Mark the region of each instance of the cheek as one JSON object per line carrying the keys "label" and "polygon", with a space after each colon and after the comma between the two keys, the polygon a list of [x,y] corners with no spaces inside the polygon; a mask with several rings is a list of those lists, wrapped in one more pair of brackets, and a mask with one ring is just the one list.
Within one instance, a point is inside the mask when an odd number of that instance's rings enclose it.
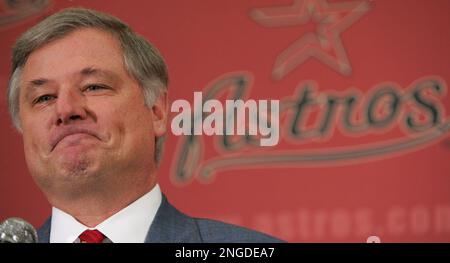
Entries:
{"label": "cheek", "polygon": [[120,114],[127,125],[127,127],[131,128],[134,130],[149,130],[151,127],[151,112],[145,104],[144,100],[141,93],[137,92],[132,92],[126,101],[118,111],[117,114]]}
{"label": "cheek", "polygon": [[[110,123],[106,126],[110,126],[122,139],[127,141],[132,140],[142,140],[146,138],[146,137],[150,137],[152,133],[151,118],[150,112],[145,105],[140,105],[136,103],[127,103],[120,106],[111,107],[109,112],[104,112],[108,115],[106,118]],[[99,122],[101,119],[99,117]]]}
{"label": "cheek", "polygon": [[[22,136],[23,140],[24,153],[25,157],[27,163],[30,168],[35,166],[36,163],[39,167],[43,158],[45,158],[46,153],[45,153],[42,140],[42,136],[38,136],[38,129],[34,129],[33,128],[32,133],[28,131],[23,132]],[[34,170],[36,169],[31,169]]]}
{"label": "cheek", "polygon": [[123,117],[124,123],[124,132],[129,136],[134,138],[131,139],[138,143],[145,144],[149,147],[148,143],[150,142],[153,135],[153,131],[151,123],[151,113],[145,105],[135,105],[127,108],[124,112],[125,113]]}
{"label": "cheek", "polygon": [[116,149],[121,153],[133,151],[133,149],[144,145],[148,147],[153,133],[151,123],[151,111],[145,106],[144,101],[140,93],[130,89],[127,93],[124,92],[116,96],[105,98],[104,97],[98,98],[90,103],[91,109],[97,117],[98,124],[100,129],[108,134],[110,139],[108,143],[109,147]]}
{"label": "cheek", "polygon": [[22,136],[24,147],[26,151],[50,151],[50,145],[49,141],[51,121],[51,114],[50,109],[46,109],[38,112],[34,112],[30,110],[24,106],[21,106],[20,116],[22,131]]}
{"label": "cheek", "polygon": [[49,144],[47,140],[48,136],[47,130],[43,127],[42,123],[31,123],[24,121],[22,127],[22,135],[25,152],[38,152],[47,150]]}

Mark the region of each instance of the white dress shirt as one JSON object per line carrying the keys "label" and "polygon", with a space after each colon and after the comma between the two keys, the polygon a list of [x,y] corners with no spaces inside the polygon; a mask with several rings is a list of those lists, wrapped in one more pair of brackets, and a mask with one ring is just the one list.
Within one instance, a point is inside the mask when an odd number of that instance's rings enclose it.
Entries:
{"label": "white dress shirt", "polygon": [[103,233],[108,238],[103,242],[124,243],[143,243],[145,239],[151,224],[162,201],[162,193],[157,183],[152,190],[101,223],[94,228],[90,228],[78,222],[75,218],[55,207],[52,208],[52,212],[50,236],[50,243],[70,243],[79,242],[78,236],[87,229],[96,229]]}

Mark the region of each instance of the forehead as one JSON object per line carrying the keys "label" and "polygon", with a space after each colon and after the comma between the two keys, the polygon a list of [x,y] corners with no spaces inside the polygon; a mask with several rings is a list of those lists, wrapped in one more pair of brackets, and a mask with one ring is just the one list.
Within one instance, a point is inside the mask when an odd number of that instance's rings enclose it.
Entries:
{"label": "forehead", "polygon": [[99,68],[119,74],[125,74],[122,49],[118,40],[110,33],[97,29],[80,29],[72,32],[62,38],[51,42],[37,49],[31,53],[23,69],[22,80],[37,78],[42,78],[58,80],[69,76],[87,67]]}

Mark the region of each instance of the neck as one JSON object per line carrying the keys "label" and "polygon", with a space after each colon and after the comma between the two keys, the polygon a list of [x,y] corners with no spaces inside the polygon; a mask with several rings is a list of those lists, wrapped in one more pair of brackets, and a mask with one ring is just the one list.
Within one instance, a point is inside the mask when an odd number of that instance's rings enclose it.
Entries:
{"label": "neck", "polygon": [[[143,185],[135,185],[126,187],[122,187],[123,191],[121,193],[117,191],[102,191],[97,189],[97,191],[91,191],[82,194],[77,198],[62,199],[52,200],[49,198],[50,203],[55,207],[73,216],[79,222],[88,227],[93,228],[132,203],[150,191],[156,184],[156,180],[151,180]],[[101,189],[110,189],[112,188],[105,187]],[[134,189],[134,191],[130,191],[130,189]]]}

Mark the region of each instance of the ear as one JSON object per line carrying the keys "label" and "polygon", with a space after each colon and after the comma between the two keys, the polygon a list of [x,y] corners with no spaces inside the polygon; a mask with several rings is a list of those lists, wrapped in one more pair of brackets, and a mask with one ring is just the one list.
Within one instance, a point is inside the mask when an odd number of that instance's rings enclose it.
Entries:
{"label": "ear", "polygon": [[161,92],[160,96],[157,98],[152,107],[153,122],[153,126],[155,134],[156,137],[160,137],[164,135],[166,132],[166,127],[168,115],[168,98],[166,90],[165,92]]}

